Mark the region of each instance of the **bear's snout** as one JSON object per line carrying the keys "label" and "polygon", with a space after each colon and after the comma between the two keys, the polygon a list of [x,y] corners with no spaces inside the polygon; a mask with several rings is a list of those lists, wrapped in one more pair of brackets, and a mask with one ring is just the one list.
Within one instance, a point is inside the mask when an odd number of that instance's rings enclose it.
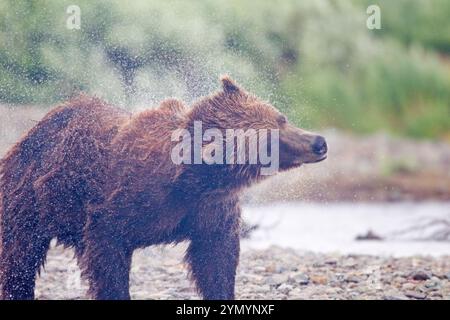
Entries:
{"label": "bear's snout", "polygon": [[312,146],[312,151],[317,155],[322,156],[326,154],[328,149],[327,146],[327,144],[324,137],[320,136],[317,136],[314,140]]}

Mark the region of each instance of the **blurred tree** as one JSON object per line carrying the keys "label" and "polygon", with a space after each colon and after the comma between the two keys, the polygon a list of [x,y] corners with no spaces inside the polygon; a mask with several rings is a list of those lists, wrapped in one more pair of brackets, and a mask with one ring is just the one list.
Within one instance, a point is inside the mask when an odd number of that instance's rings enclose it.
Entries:
{"label": "blurred tree", "polygon": [[382,11],[382,30],[368,30],[365,23],[368,0],[358,1],[305,0],[245,1],[231,0],[157,1],[135,0],[131,2],[78,0],[77,4],[81,9],[81,30],[66,29],[66,7],[74,3],[68,0],[53,0],[29,1],[1,0],[0,8],[0,101],[17,104],[32,103],[51,103],[66,99],[81,90],[98,95],[122,106],[153,103],[168,96],[177,96],[190,102],[217,88],[217,76],[222,73],[230,73],[252,91],[270,100],[290,115],[291,122],[309,126],[333,126],[361,132],[370,132],[382,129],[417,137],[450,137],[450,67],[449,58],[450,30],[447,26],[450,6],[447,0],[378,1]]}

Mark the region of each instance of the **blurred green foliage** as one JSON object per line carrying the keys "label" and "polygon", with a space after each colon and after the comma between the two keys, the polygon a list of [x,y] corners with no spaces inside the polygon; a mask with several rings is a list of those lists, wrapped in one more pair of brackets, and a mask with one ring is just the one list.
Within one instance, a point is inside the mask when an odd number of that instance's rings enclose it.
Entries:
{"label": "blurred green foliage", "polygon": [[[381,130],[416,137],[450,138],[450,18],[450,2],[446,0],[380,0],[382,30],[369,30],[366,26],[366,9],[372,0],[304,0],[273,0],[245,1],[231,0],[159,1],[136,0],[130,1],[0,0],[0,101],[13,104],[46,104],[64,100],[82,90],[97,95],[124,106],[154,103],[168,96],[178,96],[189,102],[216,89],[220,73],[229,73],[250,90],[271,101],[288,114],[292,122],[305,127],[317,128],[331,126],[358,132],[370,132]],[[66,8],[73,3],[81,7],[81,30],[66,29]]]}

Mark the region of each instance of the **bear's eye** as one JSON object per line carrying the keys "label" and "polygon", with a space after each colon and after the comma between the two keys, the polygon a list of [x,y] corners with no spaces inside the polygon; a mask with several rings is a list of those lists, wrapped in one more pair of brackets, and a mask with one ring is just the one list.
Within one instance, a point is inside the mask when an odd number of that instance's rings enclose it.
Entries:
{"label": "bear's eye", "polygon": [[277,121],[279,124],[280,125],[286,124],[288,120],[286,116],[284,115],[280,115],[277,120]]}

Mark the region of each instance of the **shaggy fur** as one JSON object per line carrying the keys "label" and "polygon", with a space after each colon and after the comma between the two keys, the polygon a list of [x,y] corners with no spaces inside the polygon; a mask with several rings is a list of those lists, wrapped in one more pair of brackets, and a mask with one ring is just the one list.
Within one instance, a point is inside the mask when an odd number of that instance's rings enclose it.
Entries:
{"label": "shaggy fur", "polygon": [[259,165],[175,165],[169,158],[175,143],[170,138],[173,131],[182,128],[193,131],[193,121],[203,121],[203,130],[210,128],[257,128],[278,128],[285,134],[286,148],[281,150],[282,169],[298,166],[300,158],[307,159],[314,136],[286,124],[286,119],[274,108],[241,89],[229,77],[223,77],[223,90],[198,102],[190,108],[175,99],[165,100],[159,108],[133,114],[115,108],[98,99],[83,96],[71,101],[49,113],[10,150],[0,164],[0,211],[1,225],[0,284],[2,299],[34,299],[35,276],[44,262],[50,241],[54,238],[66,246],[74,248],[83,276],[89,280],[91,297],[98,299],[129,299],[129,276],[132,254],[135,249],[157,244],[190,241],[186,259],[199,291],[205,299],[233,299],[236,269],[239,255],[239,228],[240,210],[238,202],[239,191],[261,178]]}

